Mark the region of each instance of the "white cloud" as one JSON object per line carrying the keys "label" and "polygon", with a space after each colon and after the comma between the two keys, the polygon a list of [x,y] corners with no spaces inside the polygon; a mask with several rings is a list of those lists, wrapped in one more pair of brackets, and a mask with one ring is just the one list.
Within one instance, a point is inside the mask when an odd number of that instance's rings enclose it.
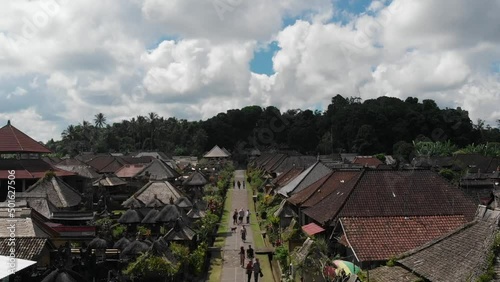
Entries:
{"label": "white cloud", "polygon": [[15,96],[22,96],[27,95],[25,94],[29,92],[28,91],[21,87],[16,87],[15,90],[8,94],[6,98],[9,99],[10,99]]}
{"label": "white cloud", "polygon": [[0,120],[1,124],[6,124],[9,119],[12,125],[38,141],[46,142],[52,138],[60,136],[61,132],[61,128],[56,124],[50,121],[45,120],[37,111],[34,107],[30,107],[16,112],[8,113],[0,113]]}

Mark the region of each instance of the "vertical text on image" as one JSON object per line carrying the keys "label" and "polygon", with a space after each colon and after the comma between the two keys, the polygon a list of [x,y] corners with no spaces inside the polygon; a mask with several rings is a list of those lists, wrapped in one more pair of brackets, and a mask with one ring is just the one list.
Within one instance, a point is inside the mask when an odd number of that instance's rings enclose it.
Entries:
{"label": "vertical text on image", "polygon": [[17,220],[15,219],[16,215],[15,214],[15,210],[16,204],[15,200],[16,170],[8,170],[8,193],[7,197],[8,207],[8,211],[9,219],[7,219],[8,224],[7,229],[9,232],[9,236],[7,245],[9,246],[9,263],[8,268],[10,273],[13,274],[16,272],[16,224]]}

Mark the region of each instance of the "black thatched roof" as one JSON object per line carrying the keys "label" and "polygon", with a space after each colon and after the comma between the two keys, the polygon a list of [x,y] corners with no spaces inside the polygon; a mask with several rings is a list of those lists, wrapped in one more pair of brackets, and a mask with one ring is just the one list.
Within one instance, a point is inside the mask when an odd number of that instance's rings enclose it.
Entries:
{"label": "black thatched roof", "polygon": [[156,218],[158,215],[160,211],[158,209],[154,208],[148,212],[141,222],[141,223],[146,224],[155,224],[156,222]]}
{"label": "black thatched roof", "polygon": [[123,258],[128,256],[132,256],[139,255],[140,253],[144,253],[149,250],[149,246],[145,243],[139,240],[135,240],[135,241],[130,242],[125,249],[124,248],[120,254],[120,258]]}
{"label": "black thatched roof", "polygon": [[167,232],[163,238],[167,241],[192,241],[195,235],[195,232],[188,226],[181,221],[183,220],[177,220],[173,228]]}
{"label": "black thatched roof", "polygon": [[81,275],[74,271],[67,269],[56,269],[44,278],[41,282],[86,282],[86,281]]}
{"label": "black thatched roof", "polygon": [[190,208],[194,205],[192,203],[187,197],[183,196],[184,197],[181,197],[175,201],[175,205],[179,207],[180,208]]}
{"label": "black thatched roof", "polygon": [[183,185],[186,186],[203,186],[208,183],[208,182],[204,174],[198,171],[194,171],[185,181],[184,179]]}
{"label": "black thatched roof", "polygon": [[137,210],[133,209],[129,209],[117,220],[119,223],[126,224],[134,224],[141,223],[143,217]]}
{"label": "black thatched roof", "polygon": [[168,181],[150,181],[135,193],[127,200],[122,204],[124,206],[130,202],[132,198],[136,198],[143,203],[149,203],[155,199],[155,198],[159,199],[163,203],[172,203],[182,196],[181,192]]}
{"label": "black thatched roof", "polygon": [[88,247],[92,249],[104,249],[108,248],[108,242],[102,238],[96,237],[88,244]]}
{"label": "black thatched roof", "polygon": [[164,207],[158,214],[154,220],[158,223],[163,223],[174,222],[180,218],[182,218],[182,215],[179,209],[175,205],[171,204],[169,204]]}
{"label": "black thatched roof", "polygon": [[118,241],[114,243],[113,248],[122,250],[126,248],[130,242],[126,237],[122,237],[122,238],[118,240]]}
{"label": "black thatched roof", "polygon": [[128,208],[134,209],[144,207],[145,205],[144,203],[135,197],[133,197],[133,196],[129,198],[122,203],[122,206]]}
{"label": "black thatched roof", "polygon": [[154,159],[151,163],[146,166],[139,174],[139,176],[148,176],[150,180],[172,180],[180,176],[178,172],[163,161],[158,159]]}
{"label": "black thatched roof", "polygon": [[201,210],[195,205],[189,212],[188,210],[187,216],[188,218],[193,219],[199,219],[205,217],[206,213],[206,212]]}
{"label": "black thatched roof", "polygon": [[161,256],[170,253],[169,245],[167,241],[166,241],[161,237],[160,237],[152,243],[149,249],[149,253],[157,256]]}

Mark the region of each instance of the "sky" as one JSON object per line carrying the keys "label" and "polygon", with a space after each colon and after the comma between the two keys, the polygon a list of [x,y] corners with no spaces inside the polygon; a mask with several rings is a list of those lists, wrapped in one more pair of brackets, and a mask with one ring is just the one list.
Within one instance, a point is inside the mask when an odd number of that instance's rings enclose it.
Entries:
{"label": "sky", "polygon": [[163,116],[194,120],[206,119],[221,112],[250,105],[275,106],[282,110],[293,109],[325,109],[335,94],[360,97],[364,100],[384,96],[404,98],[434,99],[440,107],[461,107],[468,111],[472,120],[482,119],[494,126],[500,117],[500,16],[500,0],[471,1],[461,0],[421,1],[403,0],[384,1],[350,0],[167,0],[0,0],[0,127],[10,120],[12,124],[37,140],[60,139],[61,132],[69,125],[93,120],[95,114],[102,112],[110,123],[153,112]]}

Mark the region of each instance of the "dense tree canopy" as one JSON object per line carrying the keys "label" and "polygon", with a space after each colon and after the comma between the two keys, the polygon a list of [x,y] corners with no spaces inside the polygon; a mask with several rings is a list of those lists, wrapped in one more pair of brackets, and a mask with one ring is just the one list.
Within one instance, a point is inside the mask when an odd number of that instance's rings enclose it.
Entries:
{"label": "dense tree canopy", "polygon": [[480,119],[476,124],[471,121],[467,111],[461,109],[439,108],[433,100],[420,101],[412,96],[403,101],[397,98],[385,97],[363,101],[359,98],[335,95],[325,112],[295,109],[281,113],[276,107],[247,106],[241,109],[232,109],[203,121],[189,121],[172,117],[166,118],[154,113],[111,124],[107,123],[106,113],[96,113],[93,122],[85,121],[77,125],[70,125],[62,133],[62,141],[48,141],[47,146],[57,153],[74,155],[81,151],[106,152],[129,152],[145,150],[150,151],[157,150],[176,155],[190,154],[199,156],[216,144],[238,153],[239,149],[257,147],[264,148],[269,146],[296,150],[302,153],[325,154],[336,152],[354,152],[366,155],[380,153],[408,155],[415,141],[438,142],[450,142],[460,148],[473,144],[485,144],[489,142],[500,142],[500,131],[498,127],[487,125]]}

